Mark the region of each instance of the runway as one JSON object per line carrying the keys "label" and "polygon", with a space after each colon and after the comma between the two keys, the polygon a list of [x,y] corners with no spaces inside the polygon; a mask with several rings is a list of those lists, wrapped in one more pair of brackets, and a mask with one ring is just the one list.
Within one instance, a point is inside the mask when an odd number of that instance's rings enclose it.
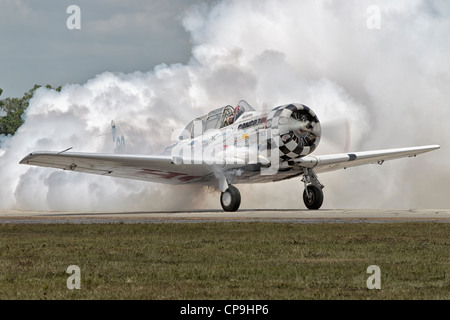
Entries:
{"label": "runway", "polygon": [[268,222],[291,223],[381,223],[404,222],[427,222],[450,223],[450,209],[393,210],[352,209],[346,210],[325,209],[316,211],[289,209],[244,209],[232,213],[218,210],[175,211],[123,212],[78,212],[44,211],[0,210],[0,224],[83,224],[106,223],[186,223],[221,222]]}

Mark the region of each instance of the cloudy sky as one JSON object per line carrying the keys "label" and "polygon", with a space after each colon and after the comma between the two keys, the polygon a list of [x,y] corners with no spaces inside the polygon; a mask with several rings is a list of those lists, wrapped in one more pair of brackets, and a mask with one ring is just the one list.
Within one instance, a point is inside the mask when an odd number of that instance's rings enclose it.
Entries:
{"label": "cloudy sky", "polygon": [[[154,154],[170,142],[172,130],[181,128],[192,119],[213,109],[245,99],[258,110],[267,110],[279,105],[294,102],[306,104],[315,111],[322,123],[344,118],[351,126],[351,151],[440,144],[441,150],[417,158],[388,162],[381,166],[367,166],[326,174],[318,178],[326,186],[324,208],[449,208],[450,108],[450,2],[446,0],[244,0],[91,1],[0,0],[0,88],[5,89],[2,97],[20,96],[35,84],[63,86],[61,92],[42,88],[37,91],[25,115],[25,123],[13,137],[0,137],[0,208],[55,210],[142,210],[200,208],[220,208],[218,192],[192,187],[177,187],[72,173],[17,164],[25,155],[35,150],[63,150],[72,146],[74,151],[111,152],[113,148],[110,136],[106,134],[113,119],[125,137],[127,153]],[[303,208],[301,197],[304,188],[298,178],[273,184],[239,186],[242,196],[242,208]],[[319,154],[343,152],[344,139],[324,131],[321,143],[315,152]],[[66,25],[68,5],[77,4],[81,10],[81,30],[69,30]]]}
{"label": "cloudy sky", "polygon": [[[129,1],[105,0],[88,1],[46,0],[33,1],[29,0],[0,0],[0,86],[4,91],[2,98],[10,96],[19,97],[36,84],[57,86],[69,83],[83,83],[104,71],[122,72],[145,71],[150,70],[157,64],[187,63],[190,57],[191,44],[189,35],[182,25],[182,21],[187,9],[194,5],[206,4],[213,1],[203,0],[135,0]],[[73,4],[79,5],[81,13],[81,30],[69,30],[65,24],[72,13],[67,13],[67,8]]]}

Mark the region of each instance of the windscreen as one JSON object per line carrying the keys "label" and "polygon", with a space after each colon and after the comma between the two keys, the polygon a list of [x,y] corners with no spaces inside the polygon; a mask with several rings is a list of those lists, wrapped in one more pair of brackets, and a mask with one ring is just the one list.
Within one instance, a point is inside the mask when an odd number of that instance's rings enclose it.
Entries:
{"label": "windscreen", "polygon": [[246,112],[255,111],[255,109],[248,104],[245,100],[241,100],[238,105],[236,109],[236,116],[235,120],[237,120],[242,114]]}

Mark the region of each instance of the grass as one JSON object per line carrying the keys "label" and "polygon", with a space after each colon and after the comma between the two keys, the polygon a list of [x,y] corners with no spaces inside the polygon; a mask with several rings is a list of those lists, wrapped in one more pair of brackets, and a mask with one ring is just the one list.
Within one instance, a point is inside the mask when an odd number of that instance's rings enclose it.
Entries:
{"label": "grass", "polygon": [[[269,299],[450,299],[450,223],[339,224],[231,223],[155,224],[31,225],[0,225],[0,299]],[[368,290],[366,268],[371,265],[378,265],[381,269],[381,290]],[[65,272],[69,265],[78,265],[81,271],[81,290],[69,290],[65,284],[70,275]]]}

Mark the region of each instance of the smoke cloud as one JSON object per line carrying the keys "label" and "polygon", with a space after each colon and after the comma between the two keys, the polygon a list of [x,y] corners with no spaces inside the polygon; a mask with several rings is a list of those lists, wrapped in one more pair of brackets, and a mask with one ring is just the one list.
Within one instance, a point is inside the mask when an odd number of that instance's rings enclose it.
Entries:
{"label": "smoke cloud", "polygon": [[[70,147],[79,152],[111,152],[115,149],[111,136],[111,120],[115,121],[126,142],[126,152],[136,154],[158,154],[170,141],[172,130],[182,128],[192,119],[213,109],[245,99],[258,110],[269,110],[278,105],[295,102],[307,105],[315,111],[322,123],[343,119],[351,126],[351,151],[358,151],[429,144],[441,144],[441,150],[416,158],[387,162],[381,167],[373,165],[323,174],[318,177],[326,187],[324,208],[448,208],[450,201],[447,194],[450,178],[448,142],[450,109],[447,105],[450,98],[450,44],[447,39],[450,28],[450,5],[445,1],[365,1],[357,0],[263,1],[239,0],[192,7],[183,19],[183,25],[190,35],[193,45],[192,56],[188,64],[159,65],[152,70],[127,74],[105,72],[83,84],[67,84],[58,92],[44,88],[37,90],[26,113],[24,124],[13,137],[1,137],[0,162],[0,209],[71,210],[143,210],[220,209],[219,192],[191,186],[171,186],[18,165],[19,160],[30,152],[40,150],[61,151]],[[302,196],[303,186],[299,178],[283,182],[253,185],[238,185],[242,195],[241,208],[303,208]],[[345,135],[340,136],[324,130],[324,138],[315,153],[344,152]],[[379,28],[368,28],[367,20],[374,18],[370,6],[378,8]]]}

